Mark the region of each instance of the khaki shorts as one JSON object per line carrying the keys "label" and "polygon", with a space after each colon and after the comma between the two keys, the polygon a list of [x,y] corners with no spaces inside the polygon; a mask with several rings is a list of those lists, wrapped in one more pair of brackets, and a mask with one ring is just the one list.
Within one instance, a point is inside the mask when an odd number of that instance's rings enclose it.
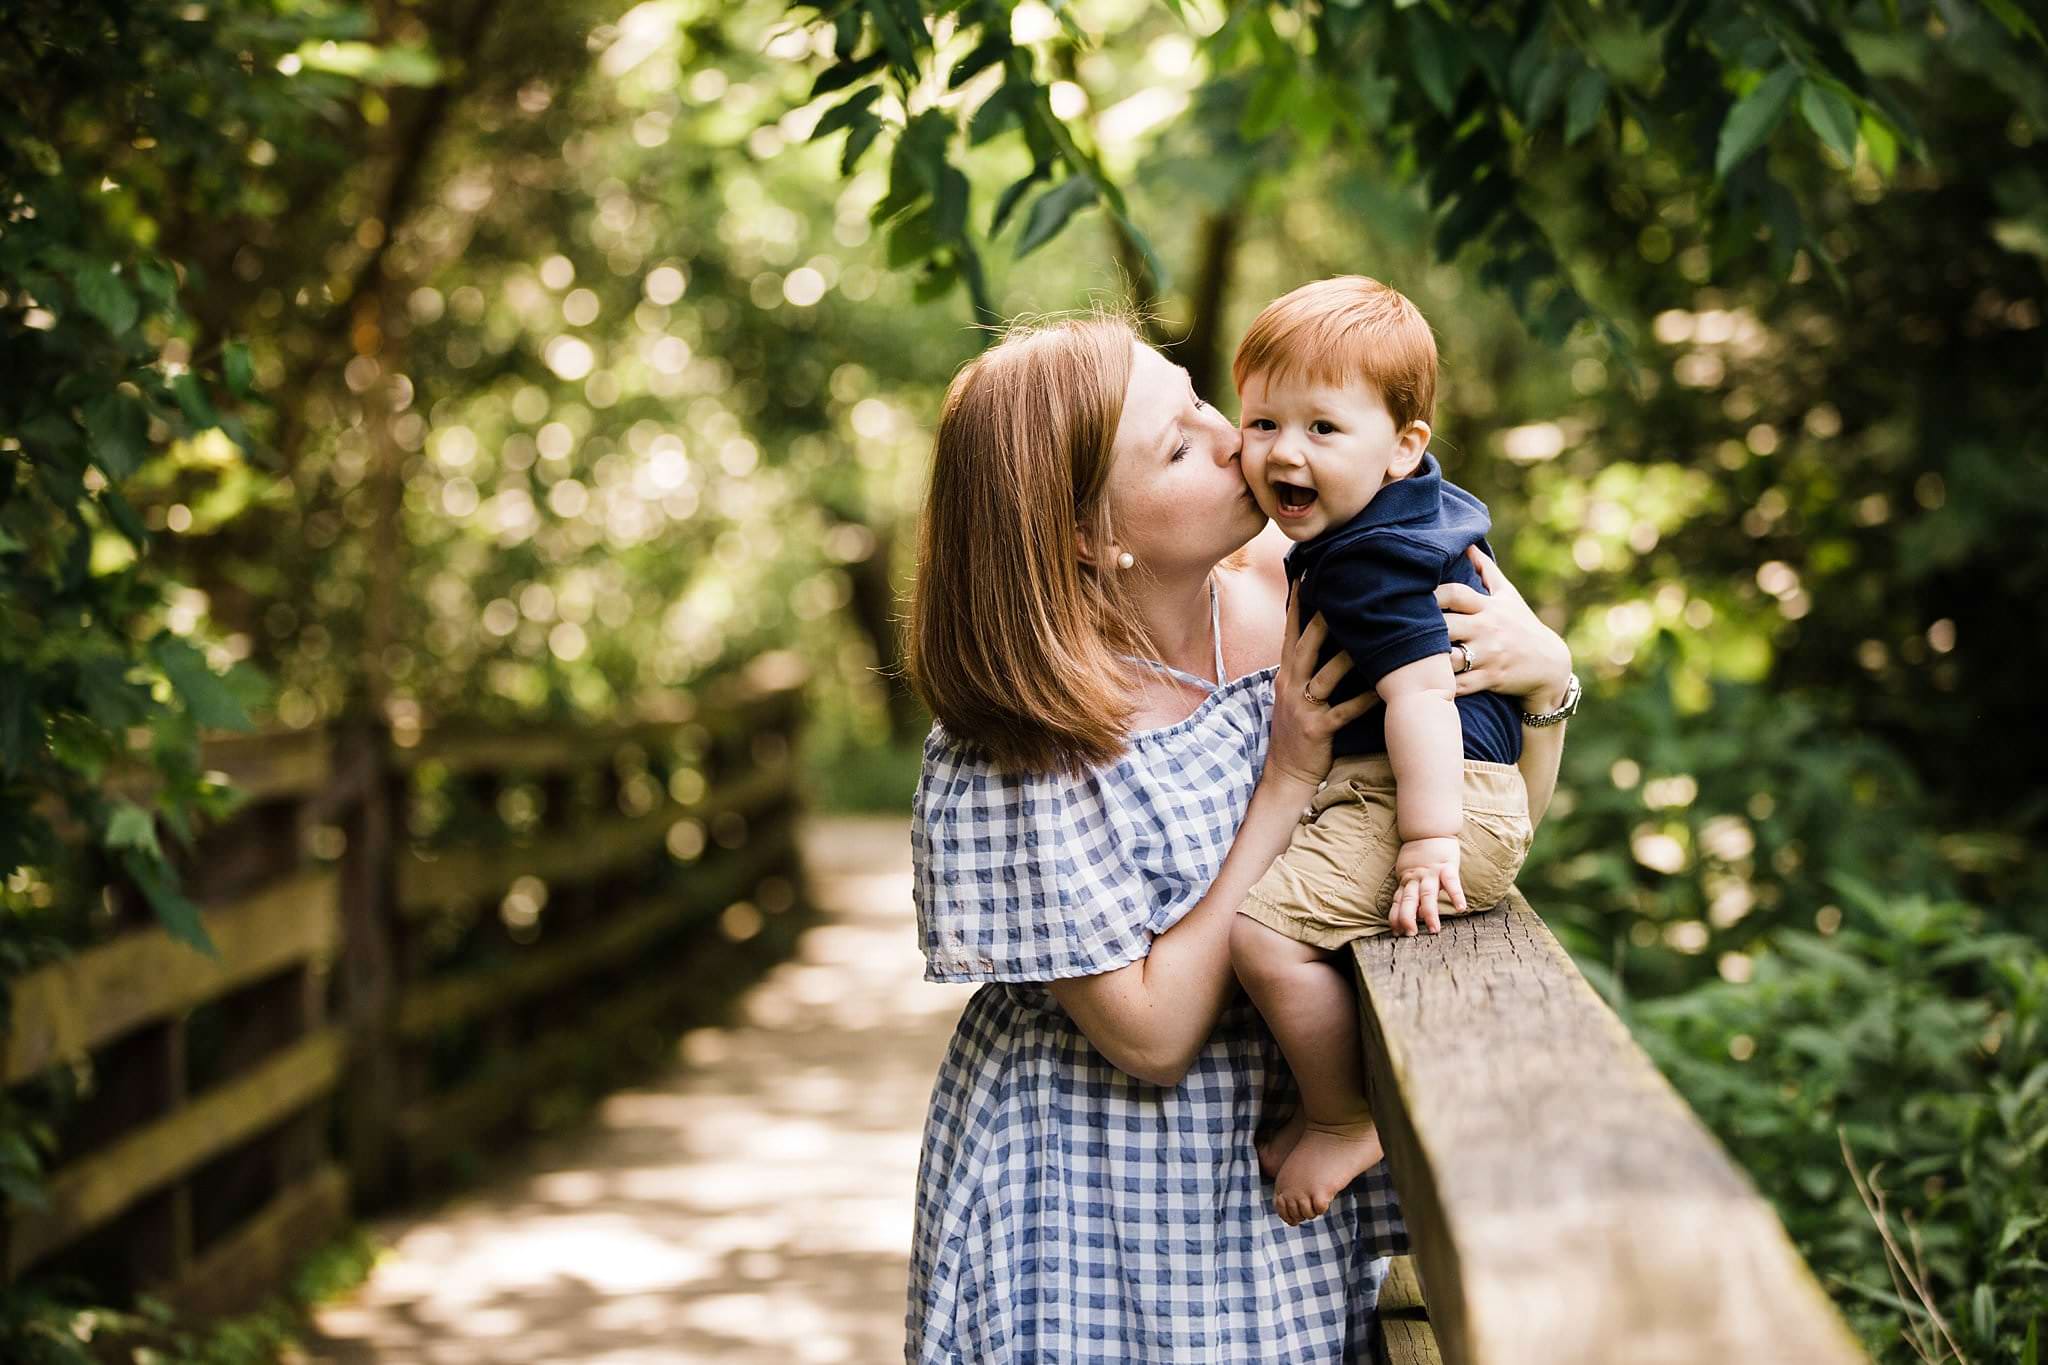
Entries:
{"label": "khaki shorts", "polygon": [[[1389,933],[1389,912],[1398,883],[1393,867],[1401,844],[1396,822],[1394,774],[1384,754],[1338,759],[1297,827],[1289,845],[1249,893],[1239,912],[1299,942],[1333,951],[1354,940]],[[1490,909],[1506,897],[1528,853],[1533,836],[1524,781],[1517,767],[1468,759],[1463,764],[1464,823],[1460,839],[1460,879],[1471,911]],[[1447,895],[1439,895],[1439,915],[1457,913]]]}

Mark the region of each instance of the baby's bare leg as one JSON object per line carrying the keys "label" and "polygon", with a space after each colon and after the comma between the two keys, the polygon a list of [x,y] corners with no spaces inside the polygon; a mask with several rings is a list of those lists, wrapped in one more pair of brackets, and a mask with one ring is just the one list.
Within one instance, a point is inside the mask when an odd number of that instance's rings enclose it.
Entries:
{"label": "baby's bare leg", "polygon": [[1240,915],[1232,927],[1232,951],[1237,974],[1271,1028],[1300,1086],[1306,1123],[1276,1176],[1275,1210],[1283,1220],[1293,1225],[1323,1214],[1337,1194],[1384,1155],[1365,1095],[1355,996],[1332,956]]}

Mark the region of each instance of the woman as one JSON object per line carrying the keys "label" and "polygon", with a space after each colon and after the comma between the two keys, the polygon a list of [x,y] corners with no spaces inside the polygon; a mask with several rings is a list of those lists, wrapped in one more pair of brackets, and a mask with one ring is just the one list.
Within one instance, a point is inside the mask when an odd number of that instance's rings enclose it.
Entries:
{"label": "woman", "polygon": [[[968,1004],[934,1088],[920,1169],[910,1290],[908,1360],[933,1365],[1009,1362],[1334,1362],[1367,1357],[1383,1258],[1407,1245],[1385,1162],[1363,1177],[1318,1220],[1290,1229],[1271,1213],[1253,1136],[1260,1119],[1292,1106],[1291,1084],[1268,1032],[1237,993],[1228,960],[1229,925],[1239,899],[1279,852],[1329,763],[1329,737],[1372,699],[1326,705],[1346,658],[1316,667],[1320,622],[1297,631],[1286,596],[1281,551],[1239,473],[1237,429],[1193,393],[1185,374],[1111,317],[1013,332],[957,376],[940,417],[910,620],[912,680],[935,716],[912,822],[916,896],[929,980],[990,982]],[[1472,659],[1459,684],[1519,696],[1531,712],[1559,704],[1570,657],[1490,564],[1481,565],[1492,597],[1446,587],[1450,634]],[[1524,764],[1536,813],[1554,788],[1560,728],[1528,730]]]}

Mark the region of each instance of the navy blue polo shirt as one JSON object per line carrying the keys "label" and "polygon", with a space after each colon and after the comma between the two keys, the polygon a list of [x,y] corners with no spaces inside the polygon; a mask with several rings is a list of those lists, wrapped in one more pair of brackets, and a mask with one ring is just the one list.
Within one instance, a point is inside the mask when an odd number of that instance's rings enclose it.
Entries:
{"label": "navy blue polo shirt", "polygon": [[[1434,591],[1441,583],[1456,582],[1486,592],[1465,551],[1475,543],[1491,558],[1489,513],[1481,500],[1443,478],[1436,457],[1426,453],[1421,467],[1411,477],[1381,487],[1357,517],[1291,549],[1286,560],[1287,577],[1300,585],[1300,619],[1305,622],[1320,611],[1328,627],[1322,660],[1348,650],[1353,662],[1331,698],[1333,705],[1374,688],[1386,674],[1452,647]],[[1492,692],[1458,697],[1465,758],[1513,764],[1522,751],[1521,711],[1515,701]],[[1340,731],[1332,746],[1337,757],[1384,752],[1384,707],[1379,705]]]}

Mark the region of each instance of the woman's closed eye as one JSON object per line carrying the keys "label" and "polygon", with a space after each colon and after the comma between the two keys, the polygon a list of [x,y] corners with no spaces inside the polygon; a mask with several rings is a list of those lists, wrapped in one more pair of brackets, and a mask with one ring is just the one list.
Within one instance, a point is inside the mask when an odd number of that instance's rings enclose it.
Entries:
{"label": "woman's closed eye", "polygon": [[1184,459],[1191,451],[1191,443],[1184,439],[1170,457],[1169,463],[1177,463]]}

